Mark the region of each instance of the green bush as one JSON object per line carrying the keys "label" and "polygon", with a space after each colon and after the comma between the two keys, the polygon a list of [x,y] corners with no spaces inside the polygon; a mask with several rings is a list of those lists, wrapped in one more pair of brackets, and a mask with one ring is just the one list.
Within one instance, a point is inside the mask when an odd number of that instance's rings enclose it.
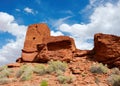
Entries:
{"label": "green bush", "polygon": [[65,76],[58,76],[58,81],[63,84],[67,83],[67,77]]}
{"label": "green bush", "polygon": [[111,71],[112,74],[115,74],[120,75],[120,70],[117,68],[112,68]]}
{"label": "green bush", "polygon": [[63,84],[70,83],[72,83],[75,79],[75,77],[73,76],[66,76],[60,75],[62,76],[58,76],[58,81]]}
{"label": "green bush", "polygon": [[19,78],[20,78],[21,81],[30,80],[32,77],[33,71],[33,67],[32,66],[24,65],[22,66],[21,66],[19,71],[16,73],[16,77]]}
{"label": "green bush", "polygon": [[45,65],[41,64],[37,64],[39,65],[35,65],[34,72],[40,75],[42,75],[46,73],[46,70]]}
{"label": "green bush", "polygon": [[100,64],[95,64],[91,66],[90,71],[93,73],[107,73],[108,71],[108,67],[107,66],[102,64],[103,63],[98,63]]}
{"label": "green bush", "polygon": [[0,78],[9,77],[12,73],[12,71],[6,66],[4,66],[0,68]]}
{"label": "green bush", "polygon": [[108,81],[112,86],[120,86],[120,75],[112,74],[114,75],[109,76]]}
{"label": "green bush", "polygon": [[31,80],[30,79],[32,78],[33,70],[29,69],[28,69],[22,74],[21,81]]}
{"label": "green bush", "polygon": [[9,68],[5,65],[0,67],[0,72],[3,70]]}
{"label": "green bush", "polygon": [[57,76],[63,75],[65,73],[63,71],[59,70],[56,71]]}
{"label": "green bush", "polygon": [[75,76],[67,76],[67,83],[73,83],[71,82],[75,81],[76,77],[75,79]]}
{"label": "green bush", "polygon": [[1,78],[0,81],[0,85],[6,84],[11,82],[11,80],[7,78]]}
{"label": "green bush", "polygon": [[28,65],[22,65],[19,70],[16,74],[16,77],[19,78],[20,78],[23,73],[25,72],[28,67]]}
{"label": "green bush", "polygon": [[41,84],[39,85],[42,86],[48,86],[48,82],[46,80],[42,80]]}
{"label": "green bush", "polygon": [[49,61],[48,63],[49,65],[47,69],[47,72],[52,73],[50,72],[55,72],[59,70],[63,71],[64,73],[67,67],[67,63],[59,61]]}

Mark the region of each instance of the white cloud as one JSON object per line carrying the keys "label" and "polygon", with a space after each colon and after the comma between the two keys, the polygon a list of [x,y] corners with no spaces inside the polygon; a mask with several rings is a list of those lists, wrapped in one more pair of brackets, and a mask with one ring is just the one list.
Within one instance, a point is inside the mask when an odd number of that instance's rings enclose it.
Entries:
{"label": "white cloud", "polygon": [[33,14],[37,13],[37,10],[36,12],[32,9],[28,7],[24,8],[24,11],[28,13]]}
{"label": "white cloud", "polygon": [[14,16],[7,14],[9,13],[0,12],[0,32],[6,32],[10,33],[10,34],[15,36],[16,38],[16,39],[14,42],[13,40],[8,42],[8,44],[4,45],[0,50],[0,65],[15,61],[17,57],[18,58],[20,56],[22,47],[23,47],[23,43],[26,31],[26,29],[27,27],[23,25],[18,25],[15,21]]}
{"label": "white cloud", "polygon": [[19,12],[22,10],[18,9],[14,9]]}
{"label": "white cloud", "polygon": [[89,4],[86,6],[87,7],[78,13],[82,14],[81,13],[86,15],[86,12],[88,16],[89,15],[90,17],[91,13],[98,7],[107,5],[105,4],[107,3],[113,3],[111,4],[115,5],[120,2],[118,1],[120,0],[89,0]]}
{"label": "white cloud", "polygon": [[54,27],[57,27],[62,24],[67,20],[73,16],[66,16],[68,17],[61,18],[57,20],[55,19],[49,19],[50,24]]}
{"label": "white cloud", "polygon": [[13,16],[3,12],[0,12],[0,31],[3,32],[7,32],[17,37],[20,37],[24,35],[26,30],[26,26],[22,25],[18,25],[15,21],[14,17]]}
{"label": "white cloud", "polygon": [[75,24],[71,25],[65,24],[65,23],[59,26],[59,30],[63,32],[64,34],[64,32],[70,34],[75,40],[77,47],[81,49],[92,49],[93,45],[93,43],[88,43],[87,40],[92,39],[93,39],[94,34],[97,33],[101,33],[99,32],[110,34],[120,35],[120,24],[119,26],[120,20],[120,2],[119,2],[116,4],[112,4],[108,2],[103,5],[101,5],[95,8],[92,14],[89,18],[90,18],[90,23],[86,24]]}
{"label": "white cloud", "polygon": [[0,65],[7,64],[8,63],[15,62],[17,58],[21,56],[21,50],[23,46],[24,41],[24,37],[20,39],[16,39],[16,41],[14,41],[10,42],[2,47],[2,49],[0,49]]}
{"label": "white cloud", "polygon": [[58,31],[54,32],[56,31],[51,31],[51,35],[54,36],[63,36],[64,34],[62,32]]}

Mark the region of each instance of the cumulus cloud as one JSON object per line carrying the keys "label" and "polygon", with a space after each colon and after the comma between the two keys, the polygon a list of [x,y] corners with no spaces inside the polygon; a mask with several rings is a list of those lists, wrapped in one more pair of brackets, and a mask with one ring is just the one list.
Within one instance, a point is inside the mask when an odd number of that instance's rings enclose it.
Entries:
{"label": "cumulus cloud", "polygon": [[24,11],[28,13],[33,14],[37,13],[37,11],[35,11],[32,9],[28,7],[24,8]]}
{"label": "cumulus cloud", "polygon": [[[120,2],[119,2],[115,4],[107,2],[103,5],[100,5],[94,9],[93,13],[92,13],[90,17],[89,15],[90,21],[90,23],[86,24],[75,24],[71,25],[65,24],[65,23],[59,26],[59,30],[63,32],[63,33],[67,33],[72,37],[75,39],[76,44],[78,48],[83,49],[91,49],[93,48],[93,44],[92,41],[90,42],[87,41],[90,40],[92,40],[95,33],[104,33],[111,34],[120,35],[120,25],[119,27],[120,19],[120,12],[119,14],[120,6]],[[97,0],[91,0],[93,1],[92,3],[96,1]]]}
{"label": "cumulus cloud", "polygon": [[11,15],[7,13],[1,12],[0,13],[0,32],[7,32],[16,37],[16,38],[15,42],[14,40],[9,41],[9,43],[3,46],[0,50],[0,65],[15,61],[18,56],[20,56],[21,53],[20,52],[23,46],[23,42],[25,37],[26,29],[27,27],[24,25],[20,25],[16,23],[18,22],[15,22],[14,16]]}
{"label": "cumulus cloud", "polygon": [[3,32],[7,32],[17,37],[20,37],[24,35],[26,30],[25,28],[27,27],[23,25],[18,25],[15,21],[14,17],[13,16],[3,12],[0,12],[0,31]]}
{"label": "cumulus cloud", "polygon": [[51,35],[54,36],[63,36],[64,34],[62,32],[58,31],[54,32],[56,31],[51,31]]}

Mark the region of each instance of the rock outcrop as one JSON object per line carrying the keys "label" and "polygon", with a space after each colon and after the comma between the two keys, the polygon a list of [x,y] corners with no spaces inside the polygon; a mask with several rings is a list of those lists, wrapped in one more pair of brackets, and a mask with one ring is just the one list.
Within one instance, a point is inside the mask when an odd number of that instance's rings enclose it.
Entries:
{"label": "rock outcrop", "polygon": [[50,36],[50,30],[46,24],[33,24],[28,27],[28,32],[27,30],[26,38],[24,44],[24,48],[22,50],[22,54],[21,58],[20,58],[16,61],[21,62],[19,61],[28,62],[46,62],[50,60],[58,60],[70,62],[68,61],[72,60],[73,56],[73,51],[77,50],[76,49],[75,44],[73,39],[67,36],[59,36],[53,37],[55,36]]}
{"label": "rock outcrop", "polygon": [[93,58],[98,61],[103,63],[107,64],[112,67],[115,66],[119,67],[120,69],[120,37],[112,35],[104,34],[98,33],[100,34],[95,34],[94,39],[94,47],[93,51],[94,53]]}
{"label": "rock outcrop", "polygon": [[104,34],[101,33],[95,34],[94,39],[94,46],[93,50],[82,50],[76,49],[76,47],[73,39],[67,36],[51,36],[50,34],[50,30],[46,24],[42,23],[43,24],[34,24],[29,26],[28,29],[26,36],[25,43],[24,41],[24,46],[22,50],[22,53],[21,57],[17,59],[17,62],[46,62],[50,60],[56,60],[65,61],[67,62],[74,61],[74,59],[82,57],[88,58],[92,58],[94,60],[101,62],[105,64],[107,64],[111,67],[113,67],[115,66],[120,68],[120,37],[112,35]]}

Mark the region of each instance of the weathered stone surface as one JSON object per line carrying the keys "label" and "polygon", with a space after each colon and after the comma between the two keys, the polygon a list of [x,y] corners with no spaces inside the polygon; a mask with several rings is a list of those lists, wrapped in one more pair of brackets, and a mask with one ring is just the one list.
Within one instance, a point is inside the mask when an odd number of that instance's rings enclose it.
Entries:
{"label": "weathered stone surface", "polygon": [[50,36],[50,30],[46,24],[42,23],[40,24],[34,24],[29,26],[27,31],[25,40],[24,45],[23,51],[24,50],[28,52],[38,51],[37,50],[36,46],[37,47],[36,45],[38,44],[42,44],[44,39]]}
{"label": "weathered stone surface", "polygon": [[75,44],[73,39],[67,36],[58,36],[54,37],[56,36],[52,36],[44,40],[44,43],[48,45],[47,46],[48,50],[53,51],[63,49],[71,49],[69,50],[75,51],[76,49]]}
{"label": "weathered stone surface", "polygon": [[29,26],[27,31],[25,40],[24,45],[24,47],[22,51],[22,60],[25,61],[33,61],[36,56],[38,53],[37,54],[38,49],[37,51],[37,45],[42,44],[44,39],[50,36],[50,30],[46,24],[42,23],[40,24],[34,24]]}
{"label": "weathered stone surface", "polygon": [[46,62],[52,59],[52,60],[56,60],[67,61],[67,62],[71,60],[72,60],[73,56],[73,51],[77,50],[76,49],[75,44],[73,39],[67,36],[59,36],[53,37],[55,36],[50,36],[50,31],[46,24],[35,24],[30,26],[29,25],[28,30],[26,36],[25,42],[24,44],[24,48],[22,50],[22,58],[17,60],[18,61],[22,60],[20,61],[33,62]]}
{"label": "weathered stone surface", "polygon": [[112,35],[104,34],[98,33],[100,34],[96,34],[94,37],[94,50],[93,48],[94,54],[94,59],[100,62],[106,63],[111,66],[119,66],[120,68],[120,37]]}
{"label": "weathered stone surface", "polygon": [[9,64],[6,65],[10,68],[15,67],[20,67],[22,65],[19,63],[11,63]]}
{"label": "weathered stone surface", "polygon": [[80,57],[89,56],[93,53],[92,52],[91,50],[82,50],[76,49],[74,52],[74,57]]}
{"label": "weathered stone surface", "polygon": [[45,39],[44,42],[45,45],[43,49],[40,49],[40,53],[38,54],[37,59],[41,59],[41,61],[46,61],[44,60],[48,61],[52,59],[53,60],[55,60],[68,61],[72,60],[73,56],[73,53],[72,52],[76,50],[75,43],[74,45],[74,40],[71,38],[67,36],[58,36],[54,37],[52,36],[50,37]]}

